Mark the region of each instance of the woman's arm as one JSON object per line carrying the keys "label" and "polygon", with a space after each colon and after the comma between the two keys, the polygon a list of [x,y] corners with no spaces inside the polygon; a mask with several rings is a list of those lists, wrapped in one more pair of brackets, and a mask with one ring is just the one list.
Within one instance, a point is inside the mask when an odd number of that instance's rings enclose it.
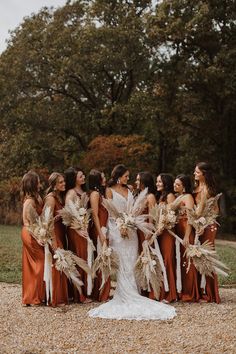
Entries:
{"label": "woman's arm", "polygon": [[26,226],[28,226],[30,223],[30,210],[31,208],[35,209],[36,212],[36,208],[35,201],[31,198],[30,198],[26,200],[23,205],[23,217],[22,215],[23,220],[23,224]]}
{"label": "woman's arm", "polygon": [[[183,243],[184,247],[187,247],[189,244],[189,238],[192,230],[192,226],[191,225],[187,223],[187,228],[186,226],[185,234],[183,239]],[[194,205],[194,200],[191,194],[187,194],[183,200],[184,203],[186,208],[188,209],[192,209]]]}
{"label": "woman's arm", "polygon": [[77,196],[74,190],[72,189],[68,191],[67,191],[65,199],[65,204],[68,204],[69,201],[73,201],[75,200]]}
{"label": "woman's arm", "polygon": [[[49,195],[47,196],[46,197],[44,202],[44,206],[43,210],[45,210],[46,207],[50,207],[52,215],[54,215],[55,203],[55,198],[53,196]],[[55,250],[57,249],[57,245],[55,233],[53,228],[52,237],[52,249]]]}
{"label": "woman's arm", "polygon": [[111,188],[107,188],[105,194],[106,199],[113,199],[113,197]]}
{"label": "woman's arm", "polygon": [[169,193],[167,196],[167,204],[168,204],[172,203],[175,199],[175,197],[173,193]]}
{"label": "woman's arm", "polygon": [[[148,193],[147,200],[148,213],[150,214],[150,210],[156,205],[156,199],[154,195],[155,194],[150,193],[149,195]],[[152,220],[150,217],[148,221],[149,221],[150,224],[152,221]]]}
{"label": "woman's arm", "polygon": [[99,237],[102,244],[105,242],[106,242],[106,237],[102,232],[100,222],[98,215],[99,207],[99,202],[100,196],[98,192],[94,191],[90,194],[90,203],[92,210],[92,214],[94,223]]}

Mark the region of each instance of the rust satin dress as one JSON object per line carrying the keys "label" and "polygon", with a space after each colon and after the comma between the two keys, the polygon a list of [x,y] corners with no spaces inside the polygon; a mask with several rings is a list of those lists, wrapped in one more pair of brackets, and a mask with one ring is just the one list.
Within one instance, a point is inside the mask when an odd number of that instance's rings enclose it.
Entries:
{"label": "rust satin dress", "polygon": [[[23,226],[22,229],[21,236],[23,244],[22,253],[22,303],[25,304],[39,305],[45,302],[45,284],[43,279],[44,273],[44,247],[38,244],[28,231],[26,226]],[[42,211],[42,206],[37,206],[36,209],[37,213],[40,215]]]}
{"label": "rust satin dress", "polygon": [[[67,229],[68,249],[74,253],[79,257],[87,261],[87,239],[81,236],[73,229],[69,227]],[[80,272],[80,277],[84,284],[82,287],[82,293],[80,294],[76,287],[73,285],[71,285],[70,290],[70,294],[72,297],[74,302],[83,302],[86,300],[87,296],[87,275],[85,271],[84,271],[80,268],[78,268],[79,274]],[[80,194],[77,194],[78,198],[80,198]]]}
{"label": "rust satin dress", "polygon": [[176,301],[177,297],[176,284],[176,270],[175,247],[175,240],[173,236],[171,236],[167,230],[164,230],[162,234],[158,236],[157,240],[159,244],[161,254],[162,254],[163,259],[166,270],[167,278],[168,280],[169,290],[170,291],[166,292],[163,285],[161,289],[160,296],[160,301],[165,300],[169,302],[171,302]]}
{"label": "rust satin dress", "polygon": [[[179,299],[186,302],[198,302],[200,298],[198,282],[198,273],[196,269],[192,263],[187,274],[186,272],[188,264],[185,256],[184,258],[185,247],[182,245],[180,245],[181,268],[182,291],[179,295]],[[185,234],[188,223],[187,216],[185,212],[180,211],[180,215],[178,223],[176,226],[176,233],[182,240]],[[194,239],[195,237],[194,232],[192,229],[189,239],[189,243],[192,244],[194,243]]]}
{"label": "rust satin dress", "polygon": [[[101,272],[97,272],[97,275],[95,279],[94,279],[92,295],[91,294],[92,299],[93,299],[100,302],[105,301],[109,299],[110,289],[111,287],[110,278],[108,279],[103,288],[101,291],[99,289],[101,285],[102,279]],[[100,222],[100,227],[107,227],[108,213],[106,209],[102,204],[102,196],[100,196],[99,201],[98,213],[98,217]],[[98,236],[96,228],[94,223],[92,222],[91,221],[90,230],[90,236],[97,250],[97,241],[99,236]],[[96,259],[97,253],[97,252],[96,251],[94,255]]]}
{"label": "rust satin dress", "polygon": [[[208,302],[214,302],[219,303],[221,302],[219,294],[218,278],[216,274],[212,275],[214,277],[206,276],[206,284],[205,289],[200,289],[201,299],[205,300]],[[207,227],[204,232],[199,238],[199,239],[202,245],[206,240],[212,242],[214,246],[215,244],[215,240],[217,232],[217,224],[214,224]],[[197,194],[195,191],[194,196],[196,204],[198,201],[198,197],[199,191]],[[199,274],[199,278],[201,277]]]}
{"label": "rust satin dress", "polygon": [[[68,304],[68,280],[65,274],[60,272],[54,267],[52,267],[52,279],[53,289],[52,300],[51,302],[52,306],[56,306],[60,304]],[[54,238],[55,236],[54,244],[56,248],[61,248],[66,249],[66,229],[62,222],[62,218],[59,218],[54,224]],[[53,196],[53,193],[49,195],[54,197],[54,198],[55,202],[54,213],[54,217],[58,215],[58,211],[63,208],[63,206],[58,199]]]}

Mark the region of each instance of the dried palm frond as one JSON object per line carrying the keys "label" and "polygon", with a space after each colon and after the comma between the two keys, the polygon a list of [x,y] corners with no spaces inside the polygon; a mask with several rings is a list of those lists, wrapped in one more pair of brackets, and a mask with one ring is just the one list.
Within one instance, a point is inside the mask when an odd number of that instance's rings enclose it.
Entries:
{"label": "dried palm frond", "polygon": [[179,208],[182,201],[185,196],[185,194],[182,194],[178,196],[174,201],[169,204],[168,205],[168,206],[170,209],[175,211],[176,210]]}
{"label": "dried palm frond", "polygon": [[218,216],[218,214],[215,207],[217,202],[222,194],[220,193],[214,197],[207,199],[205,196],[205,198],[201,204],[201,207],[197,206],[195,206],[191,209],[186,209],[187,214],[188,218],[188,223],[193,226],[196,232],[196,236],[201,236],[204,232],[205,228],[216,223],[216,224],[220,225],[219,224],[216,220]]}
{"label": "dried palm frond", "polygon": [[145,221],[149,218],[149,214],[144,214],[140,215],[144,208],[146,204],[146,199],[147,189],[143,190],[135,201],[131,198],[128,198],[127,206],[125,211],[121,212],[117,209],[112,200],[103,200],[103,204],[109,213],[109,214],[115,221],[119,229],[122,238],[129,238],[130,231],[139,229],[146,234],[150,234],[153,230],[153,225]]}
{"label": "dried palm frond", "polygon": [[117,219],[120,215],[121,214],[116,207],[111,199],[107,199],[103,198],[102,204],[107,210],[111,218]]}
{"label": "dried palm frond", "polygon": [[224,271],[230,269],[226,265],[217,259],[217,254],[214,248],[214,246],[211,242],[207,240],[202,244],[189,245],[186,249],[184,255],[188,260],[188,266],[186,272],[190,270],[191,261],[195,267],[200,274],[204,274],[206,276],[213,276],[214,273],[218,273],[224,276],[229,275]]}
{"label": "dried palm frond", "polygon": [[53,232],[54,224],[54,220],[52,211],[50,207],[48,206],[44,209],[40,216],[37,213],[33,207],[31,206],[29,209],[29,224],[27,228],[30,233],[40,245],[44,245],[48,243],[51,244]]}
{"label": "dried palm frond", "polygon": [[152,288],[156,299],[159,299],[161,285],[162,287],[163,278],[161,266],[158,258],[155,253],[149,245],[148,241],[144,241],[142,245],[143,245],[143,250],[136,262],[134,272],[137,284],[141,289],[146,290],[150,292]]}
{"label": "dried palm frond", "polygon": [[139,193],[137,197],[134,201],[130,198],[128,201],[127,206],[127,214],[131,214],[133,216],[137,216],[141,214],[146,207],[147,205],[147,196],[148,188],[145,188],[144,190]]}
{"label": "dried palm frond", "polygon": [[85,192],[80,196],[82,197],[78,198],[80,203],[80,207],[84,207],[83,208],[87,209],[89,200],[89,198],[86,192]]}
{"label": "dried palm frond", "polygon": [[159,235],[165,230],[163,229],[169,230],[173,229],[175,226],[177,222],[177,213],[173,210],[171,206],[166,204],[156,204],[150,211],[150,215],[152,218],[154,222],[155,230],[155,235]]}
{"label": "dried palm frond", "polygon": [[91,274],[91,270],[85,261],[74,254],[70,251],[59,248],[57,248],[53,257],[55,260],[55,268],[59,271],[64,273],[68,279],[72,281],[72,282],[81,294],[81,286],[84,285],[80,278],[80,274],[77,268],[77,266],[82,269],[88,274]]}
{"label": "dried palm frond", "polygon": [[111,275],[115,275],[118,270],[119,266],[119,260],[117,255],[113,250],[112,248],[107,246],[105,242],[102,246],[101,251],[98,255],[94,262],[93,267],[93,277],[95,277],[97,271],[100,271],[102,276],[102,282],[99,290],[101,290],[104,286],[107,280]]}
{"label": "dried palm frond", "polygon": [[88,198],[86,194],[86,193],[82,194],[81,199],[78,198],[74,201],[71,200],[65,205],[66,206],[57,213],[62,217],[63,223],[64,225],[69,226],[79,232],[82,236],[86,237],[87,235],[87,229],[89,224],[91,213],[91,209],[87,209],[86,207],[88,202]]}

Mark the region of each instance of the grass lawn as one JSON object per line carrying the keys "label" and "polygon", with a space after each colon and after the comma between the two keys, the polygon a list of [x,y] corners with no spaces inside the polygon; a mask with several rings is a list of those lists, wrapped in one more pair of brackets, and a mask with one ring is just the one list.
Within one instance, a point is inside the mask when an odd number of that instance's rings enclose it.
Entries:
{"label": "grass lawn", "polygon": [[[21,232],[21,228],[16,226],[10,226],[0,225],[0,282],[15,283],[21,283],[21,255],[22,249]],[[232,285],[236,286],[236,251],[234,247],[228,246],[218,245],[217,250],[220,260],[224,262],[230,269],[229,277],[225,278],[220,276],[219,281],[221,286],[228,286]]]}
{"label": "grass lawn", "polygon": [[21,228],[16,226],[10,226],[0,225],[0,282],[15,283],[21,283],[21,261],[22,249],[21,232]]}

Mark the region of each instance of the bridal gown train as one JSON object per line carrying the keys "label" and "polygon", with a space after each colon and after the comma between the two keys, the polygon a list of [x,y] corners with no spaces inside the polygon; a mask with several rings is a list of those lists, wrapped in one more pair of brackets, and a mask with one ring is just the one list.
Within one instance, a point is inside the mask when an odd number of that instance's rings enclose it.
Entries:
{"label": "bridal gown train", "polygon": [[[119,256],[119,268],[117,276],[117,285],[113,299],[89,311],[89,316],[102,318],[113,319],[144,320],[165,320],[172,319],[176,314],[174,307],[155,301],[140,295],[138,289],[135,279],[134,272],[134,268],[138,255],[138,239],[136,231],[130,232],[129,238],[123,239],[115,222],[116,221],[109,217],[108,224],[108,228],[109,244]],[[122,212],[126,211],[127,201],[124,197],[112,189],[113,197],[113,202],[118,210]],[[128,199],[133,197],[132,193],[128,190]]]}

